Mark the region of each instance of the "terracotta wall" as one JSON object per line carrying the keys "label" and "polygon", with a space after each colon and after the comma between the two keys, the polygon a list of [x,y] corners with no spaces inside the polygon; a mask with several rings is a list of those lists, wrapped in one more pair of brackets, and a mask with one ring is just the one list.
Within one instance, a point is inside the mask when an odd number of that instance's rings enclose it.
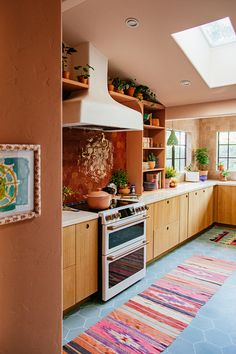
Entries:
{"label": "terracotta wall", "polygon": [[[209,175],[210,178],[218,178],[218,173],[216,170],[216,154],[217,144],[216,133],[219,131],[236,131],[236,116],[232,117],[224,117],[205,119],[200,119],[200,143],[201,147],[208,146],[210,156]],[[231,179],[236,179],[236,172],[231,173]]]}
{"label": "terracotta wall", "polygon": [[114,133],[105,133],[97,131],[82,130],[78,129],[63,128],[63,185],[68,186],[73,190],[74,194],[65,200],[68,201],[78,201],[85,198],[83,196],[89,191],[105,187],[110,180],[113,171],[120,168],[125,169],[126,153],[126,133],[122,132]]}
{"label": "terracotta wall", "polygon": [[0,353],[9,354],[40,354],[44,353],[59,354],[61,346],[61,102],[60,72],[61,40],[61,17],[59,0],[24,0],[20,1],[1,1],[0,22],[0,38],[1,46],[0,55],[1,115],[0,143],[25,143],[40,144],[42,151],[42,216],[38,218],[5,226],[0,226],[0,330]]}

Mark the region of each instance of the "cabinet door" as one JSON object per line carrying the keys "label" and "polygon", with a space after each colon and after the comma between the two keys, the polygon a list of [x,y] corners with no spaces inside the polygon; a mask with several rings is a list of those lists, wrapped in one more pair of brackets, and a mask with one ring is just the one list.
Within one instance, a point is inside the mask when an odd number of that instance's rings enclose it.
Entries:
{"label": "cabinet door", "polygon": [[188,223],[188,237],[190,237],[196,234],[200,231],[202,226],[201,211],[201,207],[200,202],[202,194],[200,189],[200,191],[190,192],[189,195],[189,204]]}
{"label": "cabinet door", "polygon": [[81,223],[76,225],[76,303],[84,299],[98,290],[98,225],[97,220],[91,220],[93,221]]}
{"label": "cabinet door", "polygon": [[148,206],[147,215],[148,217],[146,225],[146,238],[149,243],[148,244],[146,250],[147,254],[146,255],[147,262],[153,259],[154,258],[153,253],[153,220],[154,204],[149,204]]}
{"label": "cabinet door", "polygon": [[66,268],[75,264],[75,225],[71,226],[65,227],[63,229],[63,268]]}
{"label": "cabinet door", "polygon": [[70,266],[72,267],[68,267],[63,270],[63,310],[64,310],[74,305],[76,301],[75,300],[75,266]]}
{"label": "cabinet door", "polygon": [[180,207],[179,229],[179,241],[181,242],[187,239],[188,237],[188,216],[189,196],[188,194],[184,194],[179,197]]}
{"label": "cabinet door", "polygon": [[179,197],[173,197],[175,198],[171,198],[155,203],[154,206],[154,228],[158,228],[164,226],[173,222],[179,220]]}
{"label": "cabinet door", "polygon": [[209,188],[204,189],[200,192],[202,192],[201,203],[203,206],[202,214],[203,218],[202,226],[202,230],[210,226],[213,222],[213,187],[209,187]]}
{"label": "cabinet door", "polygon": [[179,243],[179,222],[177,221],[170,224],[161,227],[154,230],[154,257],[156,257],[163,253],[167,251]]}
{"label": "cabinet door", "polygon": [[234,186],[218,186],[218,199],[217,218],[217,222],[225,224],[234,225],[236,225],[236,187]]}

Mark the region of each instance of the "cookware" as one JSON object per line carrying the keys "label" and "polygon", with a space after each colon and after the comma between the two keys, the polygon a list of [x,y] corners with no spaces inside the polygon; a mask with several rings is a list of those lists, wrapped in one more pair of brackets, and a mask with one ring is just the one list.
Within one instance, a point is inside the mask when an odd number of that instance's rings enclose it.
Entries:
{"label": "cookware", "polygon": [[84,196],[87,200],[87,201],[89,208],[101,210],[109,208],[111,202],[112,196],[112,195],[106,192],[101,190],[102,189],[98,189],[95,191],[93,191],[88,194],[85,196]]}

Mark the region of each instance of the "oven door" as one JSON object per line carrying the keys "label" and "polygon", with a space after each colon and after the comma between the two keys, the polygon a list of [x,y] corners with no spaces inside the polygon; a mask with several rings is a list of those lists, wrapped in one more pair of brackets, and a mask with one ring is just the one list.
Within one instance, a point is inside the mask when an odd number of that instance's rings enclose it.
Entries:
{"label": "oven door", "polygon": [[102,252],[104,256],[117,251],[134,243],[139,242],[146,240],[146,220],[147,216],[140,216],[136,218],[131,218],[130,220],[126,220],[120,221],[111,225],[103,225],[102,246]]}
{"label": "oven door", "polygon": [[134,244],[122,251],[116,252],[111,255],[106,256],[102,256],[102,265],[103,269],[102,274],[102,300],[106,301],[144,277],[146,273],[146,244],[149,242],[143,241]]}

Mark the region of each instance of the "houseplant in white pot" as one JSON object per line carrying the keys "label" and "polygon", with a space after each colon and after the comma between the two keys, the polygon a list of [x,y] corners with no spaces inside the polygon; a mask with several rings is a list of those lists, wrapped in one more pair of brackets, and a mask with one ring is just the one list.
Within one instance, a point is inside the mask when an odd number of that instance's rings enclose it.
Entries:
{"label": "houseplant in white pot", "polygon": [[199,182],[199,171],[196,171],[193,166],[194,165],[190,164],[189,165],[185,167],[185,181],[192,182]]}
{"label": "houseplant in white pot", "polygon": [[203,181],[207,180],[208,173],[209,157],[208,149],[206,148],[198,148],[195,153],[195,158],[197,162],[199,171],[199,177],[201,181]]}

